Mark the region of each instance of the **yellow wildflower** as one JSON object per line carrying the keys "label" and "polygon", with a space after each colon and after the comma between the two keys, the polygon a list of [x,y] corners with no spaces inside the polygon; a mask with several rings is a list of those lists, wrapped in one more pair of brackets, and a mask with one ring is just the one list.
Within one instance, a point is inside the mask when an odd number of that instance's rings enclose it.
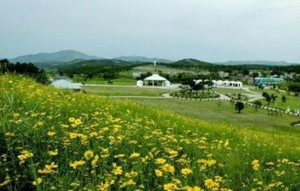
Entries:
{"label": "yellow wildflower", "polygon": [[219,185],[218,183],[211,179],[206,179],[205,182],[205,186],[209,189],[216,187],[220,186]]}
{"label": "yellow wildflower", "polygon": [[113,163],[113,168],[114,166],[113,173],[113,174],[117,175],[121,175],[123,172],[122,167],[121,166],[117,166],[116,163]]}
{"label": "yellow wildflower", "polygon": [[175,172],[175,168],[171,165],[167,163],[168,164],[163,165],[162,168],[164,171],[174,173]]}
{"label": "yellow wildflower", "polygon": [[37,185],[41,184],[42,182],[42,178],[37,178],[36,180],[31,183],[36,186]]}
{"label": "yellow wildflower", "polygon": [[53,150],[55,151],[50,151],[46,152],[51,156],[55,156],[58,155],[58,149]]}
{"label": "yellow wildflower", "polygon": [[181,168],[181,173],[186,176],[187,175],[194,173],[193,172],[191,169],[187,168],[183,168],[182,170]]}
{"label": "yellow wildflower", "polygon": [[186,190],[189,191],[204,191],[204,190],[197,186],[193,186],[195,187],[187,187]]}
{"label": "yellow wildflower", "polygon": [[7,176],[3,182],[1,184],[0,182],[0,187],[2,187],[8,185],[11,181],[11,179]]}
{"label": "yellow wildflower", "polygon": [[85,163],[85,161],[81,160],[77,161],[73,161],[75,162],[69,164],[69,166],[73,168],[73,169],[77,169],[76,168],[84,165]]}
{"label": "yellow wildflower", "polygon": [[85,157],[88,161],[90,159],[94,156],[94,152],[91,150],[87,150],[89,151],[85,151],[84,155],[84,159]]}
{"label": "yellow wildflower", "polygon": [[50,174],[58,172],[53,169],[55,169],[59,166],[53,162],[49,165],[45,165],[44,169],[41,170],[40,168],[38,171],[38,173],[43,174]]}
{"label": "yellow wildflower", "polygon": [[108,183],[101,183],[98,187],[100,191],[108,191],[110,186],[110,184]]}
{"label": "yellow wildflower", "polygon": [[75,125],[79,125],[83,123],[80,119],[76,119],[74,122]]}
{"label": "yellow wildflower", "polygon": [[131,154],[129,158],[136,158],[140,156],[140,154],[139,153],[135,153],[135,152]]}
{"label": "yellow wildflower", "polygon": [[176,184],[172,183],[168,183],[163,185],[163,189],[166,191],[173,191],[177,189],[177,188]]}
{"label": "yellow wildflower", "polygon": [[256,171],[258,171],[260,167],[259,160],[253,160],[251,164],[252,164],[252,168]]}
{"label": "yellow wildflower", "polygon": [[55,135],[57,133],[53,131],[50,131],[46,134],[51,137]]}
{"label": "yellow wildflower", "polygon": [[69,122],[73,123],[75,120],[75,118],[74,117],[70,117],[69,120]]}
{"label": "yellow wildflower", "polygon": [[165,159],[161,158],[157,158],[155,162],[157,164],[163,164],[167,161]]}
{"label": "yellow wildflower", "polygon": [[161,170],[157,169],[155,169],[155,173],[157,177],[159,177],[163,176],[163,172]]}
{"label": "yellow wildflower", "polygon": [[92,167],[96,167],[99,160],[99,155],[98,154],[96,155],[95,156],[91,163]]}
{"label": "yellow wildflower", "polygon": [[137,183],[131,179],[129,179],[129,180],[123,183],[120,187],[123,188],[127,186],[135,185]]}
{"label": "yellow wildflower", "polygon": [[26,159],[29,158],[33,157],[33,153],[29,152],[31,151],[23,150],[19,156],[18,154],[18,157],[20,161],[19,163],[20,165],[24,164]]}

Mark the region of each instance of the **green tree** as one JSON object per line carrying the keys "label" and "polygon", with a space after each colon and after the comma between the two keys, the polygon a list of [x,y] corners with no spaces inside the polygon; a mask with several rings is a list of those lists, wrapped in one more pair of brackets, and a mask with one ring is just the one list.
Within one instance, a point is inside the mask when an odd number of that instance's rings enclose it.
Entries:
{"label": "green tree", "polygon": [[235,106],[235,110],[239,111],[238,112],[238,113],[242,113],[241,112],[244,108],[244,103],[240,101],[236,102]]}
{"label": "green tree", "polygon": [[286,96],[282,95],[282,96],[281,100],[284,104],[287,100]]}

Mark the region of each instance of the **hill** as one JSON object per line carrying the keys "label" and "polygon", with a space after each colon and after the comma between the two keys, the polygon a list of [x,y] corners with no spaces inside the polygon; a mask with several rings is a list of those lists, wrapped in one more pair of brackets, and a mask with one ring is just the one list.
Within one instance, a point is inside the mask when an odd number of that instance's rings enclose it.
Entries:
{"label": "hill", "polygon": [[161,63],[168,63],[172,62],[171,60],[159,58],[151,58],[139,56],[119,56],[121,57],[117,57],[113,58],[113,59],[125,61],[130,62],[153,62],[155,61]]}
{"label": "hill", "polygon": [[14,63],[19,62],[23,62],[42,63],[49,63],[53,62],[57,64],[57,63],[70,62],[74,60],[83,60],[98,59],[98,57],[94,56],[87,55],[83,53],[73,50],[65,50],[56,52],[50,53],[40,53],[20,56],[9,60]]}
{"label": "hill", "polygon": [[[2,75],[0,79],[1,92],[0,97],[0,104],[3,105],[0,115],[0,165],[0,190],[162,190],[166,191],[183,190],[220,190],[224,191],[237,190],[296,190],[300,188],[299,160],[300,152],[298,144],[299,139],[292,135],[271,134],[262,129],[257,131],[251,130],[241,134],[238,127],[221,124],[215,124],[156,109],[151,109],[129,101],[118,101],[82,93],[64,93],[51,87],[42,86],[26,78],[16,76]],[[283,140],[295,141],[293,147]],[[275,137],[280,137],[280,141],[276,141]]]}
{"label": "hill", "polygon": [[181,67],[193,67],[197,66],[195,67],[208,66],[214,66],[215,64],[203,61],[202,61],[195,59],[190,58],[186,58],[186,59],[179,60],[175,62],[169,63],[168,66]]}

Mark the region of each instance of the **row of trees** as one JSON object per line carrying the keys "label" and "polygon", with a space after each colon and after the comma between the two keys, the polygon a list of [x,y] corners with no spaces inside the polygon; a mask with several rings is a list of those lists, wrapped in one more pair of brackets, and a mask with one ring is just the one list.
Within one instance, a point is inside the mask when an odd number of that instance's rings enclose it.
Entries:
{"label": "row of trees", "polygon": [[44,84],[50,83],[49,82],[49,81],[45,71],[42,69],[40,69],[33,64],[31,63],[18,63],[14,64],[10,63],[7,59],[2,59],[4,60],[0,60],[0,74],[8,73],[23,74],[29,76],[33,78],[38,82]]}

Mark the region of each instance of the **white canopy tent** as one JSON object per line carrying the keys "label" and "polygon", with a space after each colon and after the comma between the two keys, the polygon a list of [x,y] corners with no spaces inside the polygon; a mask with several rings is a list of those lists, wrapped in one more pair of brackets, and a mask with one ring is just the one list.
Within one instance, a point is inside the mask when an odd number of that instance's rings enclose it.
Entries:
{"label": "white canopy tent", "polygon": [[157,74],[152,74],[152,75],[144,79],[145,85],[160,86],[169,86],[170,84],[170,83],[166,78],[162,77]]}

